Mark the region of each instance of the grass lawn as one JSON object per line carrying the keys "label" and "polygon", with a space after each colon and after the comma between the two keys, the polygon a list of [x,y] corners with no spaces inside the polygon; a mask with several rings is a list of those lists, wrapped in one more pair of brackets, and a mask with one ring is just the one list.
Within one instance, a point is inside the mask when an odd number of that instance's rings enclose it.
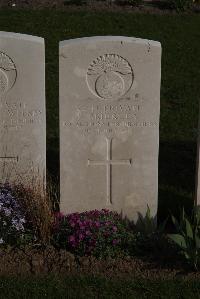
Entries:
{"label": "grass lawn", "polygon": [[13,298],[17,299],[48,298],[74,298],[78,299],[105,298],[113,298],[142,299],[149,298],[150,299],[176,299],[196,299],[200,298],[200,281],[192,281],[184,282],[180,280],[164,281],[131,280],[131,278],[126,280],[118,279],[108,279],[102,277],[86,276],[75,277],[71,276],[72,277],[63,277],[59,279],[54,277],[42,278],[27,278],[23,280],[15,278],[0,278],[0,293],[2,299],[9,299]]}
{"label": "grass lawn", "polygon": [[[58,177],[59,173],[58,102],[58,44],[59,40],[88,36],[103,35],[116,35],[131,36],[161,41],[162,47],[162,75],[161,98],[160,134],[159,179],[159,219],[164,219],[169,210],[176,214],[179,206],[184,204],[188,209],[191,205],[194,195],[197,128],[198,118],[198,103],[200,95],[200,15],[147,15],[128,13],[122,13],[68,12],[52,10],[31,11],[27,10],[0,10],[0,30],[37,35],[45,38],[46,44],[46,72],[47,94],[47,128],[48,170],[54,177]],[[200,282],[167,281],[155,282],[141,280],[137,281],[112,281],[102,278],[72,278],[60,279],[51,278],[45,279],[29,279],[21,280],[9,278],[0,280],[0,298],[130,298],[191,298],[199,299]]]}

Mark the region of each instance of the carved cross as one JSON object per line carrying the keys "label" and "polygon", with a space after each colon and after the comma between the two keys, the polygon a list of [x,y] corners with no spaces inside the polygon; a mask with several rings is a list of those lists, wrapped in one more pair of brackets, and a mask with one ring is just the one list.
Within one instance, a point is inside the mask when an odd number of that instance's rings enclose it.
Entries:
{"label": "carved cross", "polygon": [[132,164],[132,160],[131,159],[125,160],[118,160],[112,159],[112,138],[106,138],[107,147],[106,151],[107,155],[106,160],[89,160],[88,158],[88,166],[92,166],[105,165],[106,167],[107,188],[107,204],[110,205],[112,204],[112,165],[130,165]]}

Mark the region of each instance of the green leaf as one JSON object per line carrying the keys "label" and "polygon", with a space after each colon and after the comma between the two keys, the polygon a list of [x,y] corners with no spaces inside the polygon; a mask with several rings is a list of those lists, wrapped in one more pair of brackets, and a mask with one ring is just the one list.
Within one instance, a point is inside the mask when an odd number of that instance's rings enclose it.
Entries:
{"label": "green leaf", "polygon": [[151,219],[151,215],[149,206],[147,204],[147,208],[146,217],[147,219]]}
{"label": "green leaf", "polygon": [[196,247],[199,249],[200,249],[200,238],[196,235],[195,236]]}
{"label": "green leaf", "polygon": [[165,229],[168,219],[168,217],[159,225],[158,230],[159,233],[163,233]]}
{"label": "green leaf", "polygon": [[183,206],[182,211],[182,220],[186,219],[185,218],[185,211]]}
{"label": "green leaf", "polygon": [[171,218],[172,216],[172,221],[178,231],[180,231],[180,227],[178,222],[174,216],[172,214]]}
{"label": "green leaf", "polygon": [[194,216],[196,219],[197,227],[199,225],[200,221],[200,207],[198,206],[196,206],[194,210]]}
{"label": "green leaf", "polygon": [[185,240],[185,239],[182,235],[178,234],[170,234],[167,236],[179,246],[182,248],[186,249],[187,247]]}
{"label": "green leaf", "polygon": [[190,223],[187,218],[185,218],[186,230],[186,236],[190,238],[191,239],[193,239],[193,232],[192,227]]}
{"label": "green leaf", "polygon": [[187,260],[190,260],[191,258],[191,256],[186,252],[184,251],[180,252],[184,255]]}

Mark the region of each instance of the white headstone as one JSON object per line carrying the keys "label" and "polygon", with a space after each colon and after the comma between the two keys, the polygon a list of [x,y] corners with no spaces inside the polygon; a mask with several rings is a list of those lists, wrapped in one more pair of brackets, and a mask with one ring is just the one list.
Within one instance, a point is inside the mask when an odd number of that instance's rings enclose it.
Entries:
{"label": "white headstone", "polygon": [[196,164],[196,174],[195,191],[195,204],[196,206],[200,206],[200,110],[199,108],[199,112],[198,129],[197,145],[197,149]]}
{"label": "white headstone", "polygon": [[6,182],[4,181],[28,184],[33,179],[41,184],[45,180],[46,164],[46,127],[45,104],[45,57],[44,40],[38,37],[14,33],[0,32],[0,183]]}
{"label": "white headstone", "polygon": [[118,212],[132,220],[137,220],[139,213],[146,214],[148,204],[153,217],[157,212],[159,128],[160,94],[161,60],[161,46],[159,42],[127,37],[100,37],[82,38],[60,42],[60,167],[61,189],[61,210],[67,213],[106,208]]}

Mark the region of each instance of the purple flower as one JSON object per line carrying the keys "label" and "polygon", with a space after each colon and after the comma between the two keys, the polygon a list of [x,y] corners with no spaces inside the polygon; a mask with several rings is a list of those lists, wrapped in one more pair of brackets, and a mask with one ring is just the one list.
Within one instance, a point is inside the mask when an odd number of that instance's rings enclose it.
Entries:
{"label": "purple flower", "polygon": [[100,227],[100,222],[99,221],[95,221],[95,225],[96,227]]}
{"label": "purple flower", "polygon": [[74,242],[75,241],[75,237],[72,235],[70,236],[69,237],[69,242]]}
{"label": "purple flower", "polygon": [[84,235],[80,233],[79,236],[79,240],[81,240],[81,242],[84,238]]}
{"label": "purple flower", "polygon": [[84,233],[88,236],[92,235],[91,234],[91,231],[88,230]]}
{"label": "purple flower", "polygon": [[115,226],[112,227],[113,232],[115,232],[119,229]]}
{"label": "purple flower", "polygon": [[106,221],[105,224],[107,226],[108,226],[112,223],[110,221]]}
{"label": "purple flower", "polygon": [[114,245],[115,245],[119,244],[119,240],[115,239],[112,241],[113,246]]}
{"label": "purple flower", "polygon": [[69,223],[71,227],[75,227],[75,222],[72,221],[70,222]]}

